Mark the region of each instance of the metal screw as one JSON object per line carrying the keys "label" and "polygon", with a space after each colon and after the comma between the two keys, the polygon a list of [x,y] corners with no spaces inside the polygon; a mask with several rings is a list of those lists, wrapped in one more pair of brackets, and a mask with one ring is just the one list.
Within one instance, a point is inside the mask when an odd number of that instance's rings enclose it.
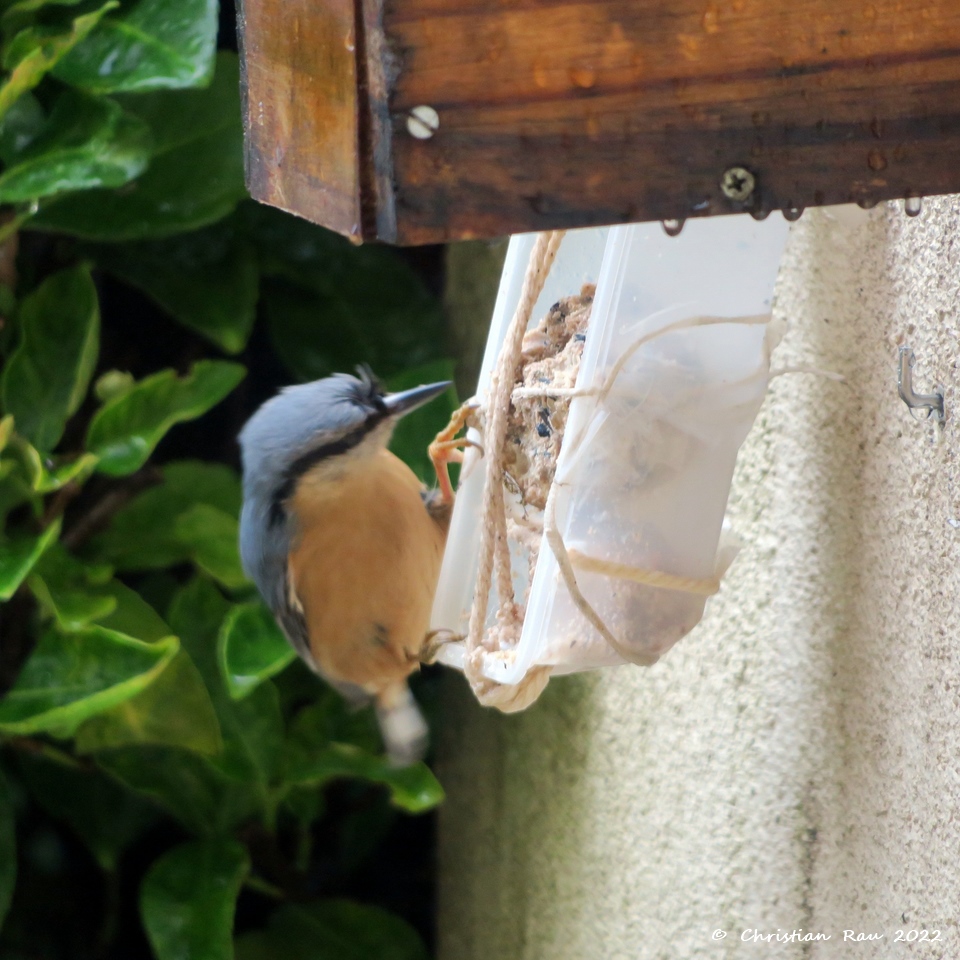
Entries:
{"label": "metal screw", "polygon": [[756,180],[754,174],[746,168],[741,166],[734,166],[726,170],[723,174],[720,181],[720,188],[725,197],[735,202],[744,203],[752,196],[756,186]]}
{"label": "metal screw", "polygon": [[406,126],[409,133],[417,139],[430,139],[439,128],[439,116],[435,109],[427,105],[420,105],[411,109],[406,120]]}

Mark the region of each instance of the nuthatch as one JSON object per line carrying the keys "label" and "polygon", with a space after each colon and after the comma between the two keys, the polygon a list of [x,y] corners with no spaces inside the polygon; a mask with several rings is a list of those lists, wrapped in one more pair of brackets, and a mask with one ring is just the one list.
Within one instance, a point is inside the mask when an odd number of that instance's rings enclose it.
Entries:
{"label": "nuthatch", "polygon": [[388,395],[367,368],[358,368],[359,378],[343,374],[288,388],[261,406],[241,431],[244,494],[239,538],[243,565],[293,647],[309,666],[354,704],[374,700],[387,751],[396,762],[409,763],[423,756],[428,730],[405,681],[430,654],[429,620],[454,497],[446,471],[446,461],[459,459],[451,433],[440,436],[430,449],[440,484],[439,492],[427,492],[410,468],[386,449],[397,420],[442,393],[449,385],[445,381]]}

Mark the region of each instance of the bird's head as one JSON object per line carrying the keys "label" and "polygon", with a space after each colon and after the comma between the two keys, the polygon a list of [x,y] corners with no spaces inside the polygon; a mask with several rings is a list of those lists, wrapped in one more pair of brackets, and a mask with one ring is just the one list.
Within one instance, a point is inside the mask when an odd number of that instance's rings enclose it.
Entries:
{"label": "bird's head", "polygon": [[435,383],[389,394],[367,367],[360,367],[357,376],[339,374],[309,383],[288,387],[261,406],[244,427],[239,437],[242,452],[245,496],[281,501],[291,492],[300,478],[319,467],[328,466],[333,469],[349,460],[369,455],[385,447],[398,420],[440,394],[449,386],[449,382]]}

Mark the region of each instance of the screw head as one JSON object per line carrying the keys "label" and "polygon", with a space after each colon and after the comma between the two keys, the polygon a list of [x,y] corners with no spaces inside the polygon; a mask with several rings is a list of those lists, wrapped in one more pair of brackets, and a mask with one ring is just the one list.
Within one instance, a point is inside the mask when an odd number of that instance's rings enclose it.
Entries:
{"label": "screw head", "polygon": [[417,139],[429,139],[434,135],[439,126],[439,117],[437,111],[429,105],[419,105],[411,109],[406,120],[407,132]]}
{"label": "screw head", "polygon": [[734,202],[745,203],[752,195],[756,186],[756,179],[753,173],[745,167],[735,166],[724,171],[720,181],[720,188],[725,197]]}

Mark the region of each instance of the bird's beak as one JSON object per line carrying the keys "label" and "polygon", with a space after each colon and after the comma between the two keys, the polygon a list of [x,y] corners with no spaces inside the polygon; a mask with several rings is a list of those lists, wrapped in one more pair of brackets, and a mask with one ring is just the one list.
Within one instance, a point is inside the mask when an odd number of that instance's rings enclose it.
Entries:
{"label": "bird's beak", "polygon": [[416,387],[400,392],[386,395],[382,400],[390,416],[400,417],[418,408],[443,393],[453,381],[444,381],[437,383]]}

